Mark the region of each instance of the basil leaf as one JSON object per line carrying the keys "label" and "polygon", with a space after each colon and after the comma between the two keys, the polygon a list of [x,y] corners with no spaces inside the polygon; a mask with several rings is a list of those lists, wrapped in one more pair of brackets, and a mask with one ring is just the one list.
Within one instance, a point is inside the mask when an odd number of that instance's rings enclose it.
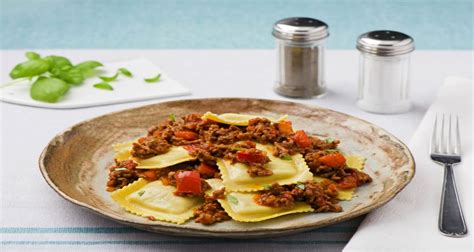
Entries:
{"label": "basil leaf", "polygon": [[69,85],[61,79],[44,77],[40,77],[35,81],[31,87],[30,92],[30,96],[35,100],[51,103],[54,103],[64,96],[64,95],[69,89]]}
{"label": "basil leaf", "polygon": [[284,155],[280,157],[281,159],[286,160],[292,160],[292,157],[289,155]]}
{"label": "basil leaf", "polygon": [[149,83],[153,83],[157,82],[161,80],[161,74],[159,74],[155,77],[151,78],[146,78],[143,80]]}
{"label": "basil leaf", "polygon": [[40,55],[38,53],[29,51],[30,52],[26,52],[25,55],[29,60],[40,59]]}
{"label": "basil leaf", "polygon": [[95,68],[103,66],[103,64],[97,61],[84,61],[74,66],[74,68],[79,70],[84,71],[95,69]]}
{"label": "basil leaf", "polygon": [[124,68],[119,68],[118,71],[119,72],[124,75],[128,77],[133,77],[133,75],[128,69]]}
{"label": "basil leaf", "polygon": [[92,86],[99,89],[108,90],[112,91],[113,89],[113,87],[108,83],[106,82],[103,82],[95,84]]}
{"label": "basil leaf", "polygon": [[51,55],[44,58],[44,60],[48,61],[50,65],[50,69],[48,70],[54,75],[58,75],[61,70],[62,69],[67,66],[72,67],[72,63],[67,58],[60,56]]}
{"label": "basil leaf", "polygon": [[228,195],[227,198],[229,201],[230,202],[233,204],[238,204],[238,199],[235,197],[231,195]]}
{"label": "basil leaf", "polygon": [[331,143],[334,142],[334,139],[330,138],[329,138],[325,139],[326,144],[327,143]]}
{"label": "basil leaf", "polygon": [[16,65],[9,74],[12,79],[14,79],[26,77],[31,77],[43,74],[43,73],[47,72],[50,66],[48,62],[42,59],[33,59],[35,60],[30,60]]}
{"label": "basil leaf", "polygon": [[108,82],[115,81],[117,78],[119,74],[118,72],[113,76],[109,77],[105,76],[99,76],[99,78],[106,82]]}
{"label": "basil leaf", "polygon": [[85,78],[82,71],[79,70],[75,68],[71,68],[70,70],[64,71],[59,72],[59,73],[56,77],[65,81],[70,84],[74,85],[78,85],[82,83],[83,82]]}

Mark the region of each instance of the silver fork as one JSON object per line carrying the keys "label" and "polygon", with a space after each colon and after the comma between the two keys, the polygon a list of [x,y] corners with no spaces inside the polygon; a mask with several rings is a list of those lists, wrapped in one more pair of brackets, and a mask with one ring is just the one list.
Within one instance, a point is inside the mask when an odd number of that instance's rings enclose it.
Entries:
{"label": "silver fork", "polygon": [[443,113],[441,121],[441,128],[438,130],[438,114],[436,117],[434,125],[433,134],[430,146],[430,153],[431,159],[437,163],[444,165],[445,169],[439,217],[439,229],[442,234],[451,237],[461,237],[467,234],[467,228],[463,214],[456,187],[453,171],[453,165],[461,162],[461,150],[459,124],[459,120],[456,115],[454,128],[452,125],[452,121],[454,121],[451,115],[447,118],[447,130],[445,126],[445,116]]}

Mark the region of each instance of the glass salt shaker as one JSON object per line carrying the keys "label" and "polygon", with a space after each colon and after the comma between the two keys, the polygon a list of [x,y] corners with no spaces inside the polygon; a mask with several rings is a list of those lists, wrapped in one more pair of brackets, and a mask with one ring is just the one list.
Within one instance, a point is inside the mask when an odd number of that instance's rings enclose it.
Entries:
{"label": "glass salt shaker", "polygon": [[327,24],[319,20],[302,17],[293,17],[280,20],[274,24],[272,34],[276,38],[277,56],[277,77],[274,91],[281,95],[291,97],[309,98],[315,96],[321,96],[326,93],[326,89],[324,77],[324,43],[329,34]]}
{"label": "glass salt shaker", "polygon": [[385,30],[367,32],[359,36],[356,47],[360,51],[359,68],[359,81],[357,106],[368,112],[387,114],[407,112],[411,107],[411,103],[409,99],[410,63],[410,54],[414,49],[414,40],[410,36],[400,32]]}

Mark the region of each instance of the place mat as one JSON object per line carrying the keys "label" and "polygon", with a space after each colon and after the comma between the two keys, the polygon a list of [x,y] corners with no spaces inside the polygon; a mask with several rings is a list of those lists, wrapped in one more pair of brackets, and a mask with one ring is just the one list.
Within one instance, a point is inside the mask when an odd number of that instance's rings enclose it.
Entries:
{"label": "place mat", "polygon": [[[120,75],[117,80],[109,83],[113,86],[113,91],[94,88],[93,85],[103,81],[97,77],[86,79],[82,85],[72,87],[61,101],[54,103],[47,103],[34,100],[30,97],[30,88],[31,84],[27,81],[0,88],[0,101],[22,105],[46,108],[61,109],[79,108],[146,100],[191,94],[191,90],[178,82],[157,66],[147,59],[132,60],[105,64],[100,75],[109,77],[114,75],[119,68],[125,68],[134,74],[132,78]],[[153,83],[144,82],[144,78],[151,78],[156,76],[161,73],[160,81]]]}
{"label": "place mat", "polygon": [[[446,79],[435,102],[430,107],[409,145],[416,161],[416,173],[412,182],[395,198],[385,206],[369,214],[363,222],[354,236],[344,249],[345,252],[374,251],[473,251],[472,242],[472,233],[474,229],[472,218],[473,209],[472,204],[472,150],[472,96],[473,80],[451,77]],[[436,115],[441,116],[450,113],[459,116],[462,148],[462,163],[455,165],[453,169],[461,202],[469,233],[465,238],[452,238],[442,235],[438,230],[438,218],[444,169],[441,165],[436,164],[429,158],[429,145]]]}

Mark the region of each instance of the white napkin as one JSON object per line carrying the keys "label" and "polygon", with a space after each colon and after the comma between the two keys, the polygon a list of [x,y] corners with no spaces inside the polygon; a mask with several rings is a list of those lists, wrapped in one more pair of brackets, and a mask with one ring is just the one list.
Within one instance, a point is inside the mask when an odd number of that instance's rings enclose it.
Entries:
{"label": "white napkin", "polygon": [[[472,236],[474,229],[472,218],[472,179],[472,158],[473,154],[472,143],[472,92],[473,80],[451,77],[445,81],[435,102],[429,109],[409,145],[416,162],[416,173],[412,182],[393,200],[381,208],[368,215],[345,248],[343,252],[369,251],[473,251]],[[435,117],[437,113],[450,113],[459,115],[462,145],[462,162],[454,167],[455,178],[469,232],[468,236],[461,238],[450,238],[442,235],[438,230],[438,218],[444,170],[442,166],[435,164],[429,157],[429,146]]]}

